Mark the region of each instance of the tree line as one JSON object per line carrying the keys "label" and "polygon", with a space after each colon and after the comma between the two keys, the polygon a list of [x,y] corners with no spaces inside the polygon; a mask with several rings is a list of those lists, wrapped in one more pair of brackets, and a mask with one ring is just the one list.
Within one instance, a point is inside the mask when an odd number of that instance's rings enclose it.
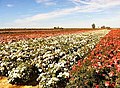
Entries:
{"label": "tree line", "polygon": [[[110,27],[102,26],[101,25],[101,29],[110,29]],[[92,27],[94,30],[96,27],[96,26],[93,22]]]}

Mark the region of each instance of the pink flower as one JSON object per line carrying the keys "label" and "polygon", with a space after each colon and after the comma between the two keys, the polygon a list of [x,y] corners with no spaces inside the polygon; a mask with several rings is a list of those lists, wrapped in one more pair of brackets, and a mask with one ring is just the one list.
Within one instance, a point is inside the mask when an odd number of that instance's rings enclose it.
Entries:
{"label": "pink flower", "polygon": [[114,59],[114,62],[116,66],[118,60],[116,59]]}
{"label": "pink flower", "polygon": [[74,81],[74,77],[72,77],[71,80]]}
{"label": "pink flower", "polygon": [[110,78],[111,77],[115,74],[114,73],[112,70],[109,74]]}
{"label": "pink flower", "polygon": [[117,65],[117,72],[120,72],[120,65]]}
{"label": "pink flower", "polygon": [[105,86],[110,86],[110,82],[108,81],[106,81],[105,84]]}
{"label": "pink flower", "polygon": [[105,74],[102,74],[102,76],[105,76]]}

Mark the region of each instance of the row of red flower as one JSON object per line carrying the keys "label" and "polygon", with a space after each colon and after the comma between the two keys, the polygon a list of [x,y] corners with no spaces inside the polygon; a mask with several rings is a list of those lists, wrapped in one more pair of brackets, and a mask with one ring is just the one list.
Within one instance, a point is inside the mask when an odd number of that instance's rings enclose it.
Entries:
{"label": "row of red flower", "polygon": [[[93,50],[88,58],[80,61],[78,61],[78,64],[74,66],[73,67],[71,74],[72,74],[72,79],[75,79],[71,81],[74,81],[76,78],[77,77],[79,77],[79,79],[77,78],[78,79],[77,82],[78,80],[80,85],[81,84],[85,85],[85,87],[90,87],[101,88],[106,87],[111,88],[118,87],[116,88],[120,87],[120,30],[113,30],[109,32],[105,37],[101,39],[100,43],[96,45],[95,49]],[[84,67],[84,71],[83,73],[83,69]],[[80,76],[82,75],[84,74],[84,76]],[[76,75],[77,73],[77,76]]]}
{"label": "row of red flower", "polygon": [[[105,82],[105,86],[112,87],[116,87],[114,86],[120,85],[119,83],[120,79],[119,77],[120,75],[120,30],[113,30],[108,34],[106,35],[96,47],[92,52],[90,57],[88,58],[91,60],[93,68],[95,68],[98,75],[101,74],[102,77],[108,77],[103,80],[105,80],[104,84]],[[102,73],[101,71],[102,69]]]}

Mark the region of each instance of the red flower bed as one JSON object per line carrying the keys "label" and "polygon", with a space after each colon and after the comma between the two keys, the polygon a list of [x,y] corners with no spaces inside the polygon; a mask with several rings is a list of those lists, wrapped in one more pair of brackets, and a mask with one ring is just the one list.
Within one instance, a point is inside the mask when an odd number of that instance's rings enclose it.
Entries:
{"label": "red flower bed", "polygon": [[[90,57],[88,58],[90,58],[92,63],[94,64],[92,65],[100,68],[109,67],[112,67],[113,64],[115,68],[116,66],[116,70],[119,72],[120,72],[119,69],[118,63],[120,63],[120,30],[114,30],[112,31],[104,37],[92,52]],[[101,63],[98,63],[99,62]],[[101,66],[102,64],[102,67]]]}
{"label": "red flower bed", "polygon": [[120,79],[119,75],[120,77],[120,30],[112,30],[111,32],[104,37],[92,52],[89,58],[90,59],[92,63],[92,67],[96,69],[97,74],[99,74],[102,76],[100,77],[105,77],[105,86],[114,87],[116,85],[120,85],[118,81],[120,81],[119,79]]}
{"label": "red flower bed", "polygon": [[[71,72],[72,80],[73,78],[75,79],[74,82],[72,81],[68,86],[74,85],[79,87],[83,86],[89,88],[87,87],[94,88],[120,88],[120,30],[112,30],[102,39],[101,40],[96,46],[94,50],[93,50],[88,58],[81,61],[81,64],[83,65],[77,65],[74,66],[72,71]],[[75,83],[75,81],[77,81],[80,83]],[[75,67],[76,66],[76,69]]]}

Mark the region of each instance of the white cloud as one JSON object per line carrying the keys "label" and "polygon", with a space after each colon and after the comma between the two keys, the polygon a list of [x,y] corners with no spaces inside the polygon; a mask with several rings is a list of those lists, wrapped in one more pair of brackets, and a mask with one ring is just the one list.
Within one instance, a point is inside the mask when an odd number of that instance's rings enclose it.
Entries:
{"label": "white cloud", "polygon": [[113,6],[120,5],[120,0],[83,0],[85,1],[81,0],[70,0],[74,3],[77,3],[77,6],[79,4],[92,5],[96,5],[96,8],[98,4],[99,5],[98,8],[99,6],[104,7]]}
{"label": "white cloud", "polygon": [[96,18],[92,19],[86,19],[81,21],[80,19],[76,20],[71,18],[72,21],[69,20],[69,21],[65,19],[62,20],[64,21],[54,20],[49,20],[51,21],[47,20],[35,22],[23,23],[17,24],[19,23],[11,23],[2,25],[5,27],[9,27],[7,28],[12,27],[19,27],[17,28],[21,27],[25,28],[24,27],[30,28],[28,27],[38,28],[36,27],[48,28],[56,26],[65,27],[69,28],[68,27],[74,28],[77,27],[75,28],[80,27],[78,28],[83,27],[83,28],[86,27],[91,27],[91,24],[94,22],[96,25],[97,28],[99,26],[100,27],[104,25],[106,26],[115,27],[120,27],[119,24],[120,26],[120,20],[117,18],[120,18],[120,13],[118,17],[117,15],[113,18],[109,17],[94,19]]}
{"label": "white cloud", "polygon": [[[86,1],[80,0],[73,0],[71,1],[75,3],[75,7],[74,7],[63,9],[58,10],[46,13],[42,13],[27,17],[23,18],[24,19],[19,19],[15,20],[14,24],[19,25],[20,23],[20,25],[24,24],[22,25],[28,24],[26,25],[33,24],[37,24],[41,21],[46,20],[50,20],[52,17],[52,19],[63,16],[70,14],[82,12],[93,12],[102,11],[108,8],[109,8],[120,5],[120,0],[84,0]],[[49,0],[36,0],[38,3],[47,2],[51,1]],[[85,5],[80,5],[80,4],[84,4]]]}
{"label": "white cloud", "polygon": [[7,4],[6,6],[9,7],[13,7],[15,5],[11,4]]}
{"label": "white cloud", "polygon": [[50,2],[50,0],[36,0],[37,3],[41,3]]}
{"label": "white cloud", "polygon": [[120,2],[120,0],[83,0],[85,1],[81,0],[71,0],[71,1],[79,3],[87,4],[91,4],[95,3],[100,4],[113,3]]}
{"label": "white cloud", "polygon": [[47,5],[47,6],[56,5],[56,3],[54,1],[50,0],[36,0],[37,3],[41,3]]}
{"label": "white cloud", "polygon": [[[81,6],[77,6],[70,8],[60,10],[54,11],[47,13],[38,14],[33,16],[22,19],[19,19],[14,22],[20,23],[18,22],[22,23],[27,22],[25,23],[30,22],[36,21],[43,20],[51,18],[53,18],[61,16],[70,14],[80,12],[94,12],[103,10],[107,8],[111,8],[113,6],[120,5],[120,0],[113,0],[115,1],[111,0],[103,0],[105,1],[101,0],[90,0],[92,1],[88,0],[84,1],[80,0],[73,0],[74,2],[79,3],[85,3],[88,5]],[[50,0],[36,0],[41,3],[42,2],[47,2]]]}
{"label": "white cloud", "polygon": [[59,10],[47,13],[39,14],[29,17],[23,19],[19,19],[14,22],[18,23],[24,23],[22,22],[27,23],[37,21],[44,20],[57,17],[65,15],[70,14],[73,12],[79,10],[77,9],[81,9],[78,7],[74,7],[76,8],[73,8],[69,9],[71,8],[67,9]]}

